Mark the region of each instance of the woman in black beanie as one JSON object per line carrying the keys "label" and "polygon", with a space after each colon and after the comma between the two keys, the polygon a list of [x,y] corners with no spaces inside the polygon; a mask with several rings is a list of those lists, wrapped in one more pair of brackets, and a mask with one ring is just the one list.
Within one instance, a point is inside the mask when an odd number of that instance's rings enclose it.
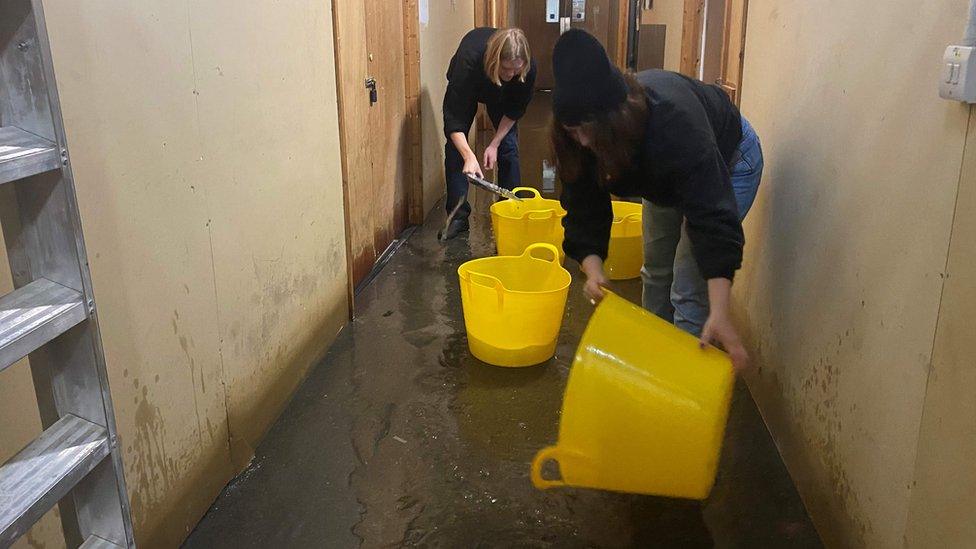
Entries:
{"label": "woman in black beanie", "polygon": [[728,313],[733,274],[741,265],[744,240],[741,221],[755,198],[764,164],[757,135],[723,90],[673,72],[654,70],[625,75],[613,67],[598,40],[582,30],[564,32],[555,46],[553,58],[554,81],[552,139],[563,189],[561,200],[566,212],[564,251],[579,262],[588,279],[583,290],[593,303],[601,299],[608,281],[603,269],[613,217],[610,195],[644,198],[643,307],[700,338],[702,346],[714,342],[723,345],[737,369],[745,369],[749,359]]}

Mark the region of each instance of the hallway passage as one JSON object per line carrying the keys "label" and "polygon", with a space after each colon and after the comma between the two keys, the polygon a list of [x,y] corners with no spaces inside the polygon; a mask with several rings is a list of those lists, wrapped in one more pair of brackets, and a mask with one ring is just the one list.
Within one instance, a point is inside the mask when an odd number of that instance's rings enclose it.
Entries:
{"label": "hallway passage", "polygon": [[[250,467],[227,487],[186,543],[186,548],[301,547],[664,547],[820,547],[820,542],[746,388],[740,383],[736,391],[717,484],[710,499],[704,503],[572,489],[541,492],[529,482],[529,463],[537,450],[556,441],[562,395],[577,344],[592,308],[582,297],[578,279],[573,282],[555,359],[527,369],[503,369],[479,363],[467,351],[456,269],[465,260],[494,253],[484,204],[477,200],[470,236],[441,245],[434,235],[445,219],[440,212],[417,231],[358,299],[358,318],[343,330],[329,354],[314,369],[258,449]],[[628,299],[639,299],[639,284],[635,280],[616,287]]]}

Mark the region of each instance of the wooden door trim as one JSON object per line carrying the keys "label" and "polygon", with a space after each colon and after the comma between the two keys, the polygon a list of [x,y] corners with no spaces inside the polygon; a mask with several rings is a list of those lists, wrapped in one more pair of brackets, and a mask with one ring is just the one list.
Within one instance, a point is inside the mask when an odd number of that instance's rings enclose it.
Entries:
{"label": "wooden door trim", "polygon": [[342,179],[344,228],[345,234],[347,285],[347,315],[351,321],[354,316],[354,304],[355,288],[353,268],[352,233],[350,214],[349,185],[349,170],[346,152],[348,148],[348,132],[342,115],[343,111],[343,76],[339,68],[341,61],[341,45],[338,12],[338,4],[341,0],[332,0],[332,10],[334,57],[336,80],[337,104],[340,150],[340,159]]}
{"label": "wooden door trim", "polygon": [[704,18],[705,0],[684,0],[684,5],[682,26],[680,73],[697,79],[701,61],[701,39],[704,26]]}
{"label": "wooden door trim", "polygon": [[404,44],[405,58],[404,63],[405,77],[404,81],[406,97],[405,122],[407,126],[407,134],[408,142],[405,148],[406,156],[406,176],[408,192],[408,224],[418,225],[423,223],[425,215],[423,208],[422,138],[421,113],[420,51],[419,46],[419,0],[403,0],[404,36]]}
{"label": "wooden door trim", "polygon": [[[746,46],[746,33],[748,22],[748,14],[749,0],[742,0],[741,17],[738,30],[738,49],[734,53],[731,48],[732,40],[731,31],[734,2],[730,0],[726,3],[726,11],[724,25],[723,49],[721,59],[721,71],[719,84],[730,96],[736,105],[740,105],[743,72],[744,66],[744,54]],[[729,75],[729,69],[735,65],[735,74]],[[735,64],[731,63],[733,54],[738,57]]]}
{"label": "wooden door trim", "polygon": [[614,61],[619,69],[626,72],[628,69],[627,65],[628,47],[629,23],[632,16],[630,9],[632,2],[629,0],[617,0],[617,12],[618,16],[616,32],[616,58]]}

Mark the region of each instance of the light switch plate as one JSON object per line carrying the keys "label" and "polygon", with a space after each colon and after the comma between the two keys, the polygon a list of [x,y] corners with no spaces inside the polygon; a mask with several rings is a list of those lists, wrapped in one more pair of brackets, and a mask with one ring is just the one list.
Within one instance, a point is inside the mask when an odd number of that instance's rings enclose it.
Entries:
{"label": "light switch plate", "polygon": [[952,45],[946,49],[942,63],[939,88],[941,97],[945,99],[972,103],[976,103],[976,52],[976,48]]}

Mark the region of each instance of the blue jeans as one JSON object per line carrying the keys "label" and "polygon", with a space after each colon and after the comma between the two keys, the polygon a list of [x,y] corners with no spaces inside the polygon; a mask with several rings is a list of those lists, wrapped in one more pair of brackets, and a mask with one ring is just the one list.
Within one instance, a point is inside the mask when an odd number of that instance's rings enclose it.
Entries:
{"label": "blue jeans", "polygon": [[[643,201],[644,265],[642,269],[643,291],[642,303],[645,309],[674,324],[679,328],[696,336],[700,335],[709,313],[707,283],[702,277],[692,253],[691,244],[685,229],[683,216],[675,209],[658,206]],[[731,171],[731,180],[738,208],[740,219],[744,219],[754,201],[760,182],[763,169],[763,156],[758,136],[746,119],[742,118],[742,139],[737,150],[738,159]]]}
{"label": "blue jeans", "polygon": [[[455,215],[455,219],[467,219],[471,210],[470,205],[466,199],[469,183],[462,171],[464,163],[463,158],[449,138],[445,146],[445,170],[447,191],[446,210],[450,215],[460,199],[465,199],[464,203]],[[518,141],[518,127],[517,122],[499,144],[497,159],[498,183],[502,188],[513,189],[520,180]],[[503,115],[501,111],[489,105],[488,114],[496,130]]]}

